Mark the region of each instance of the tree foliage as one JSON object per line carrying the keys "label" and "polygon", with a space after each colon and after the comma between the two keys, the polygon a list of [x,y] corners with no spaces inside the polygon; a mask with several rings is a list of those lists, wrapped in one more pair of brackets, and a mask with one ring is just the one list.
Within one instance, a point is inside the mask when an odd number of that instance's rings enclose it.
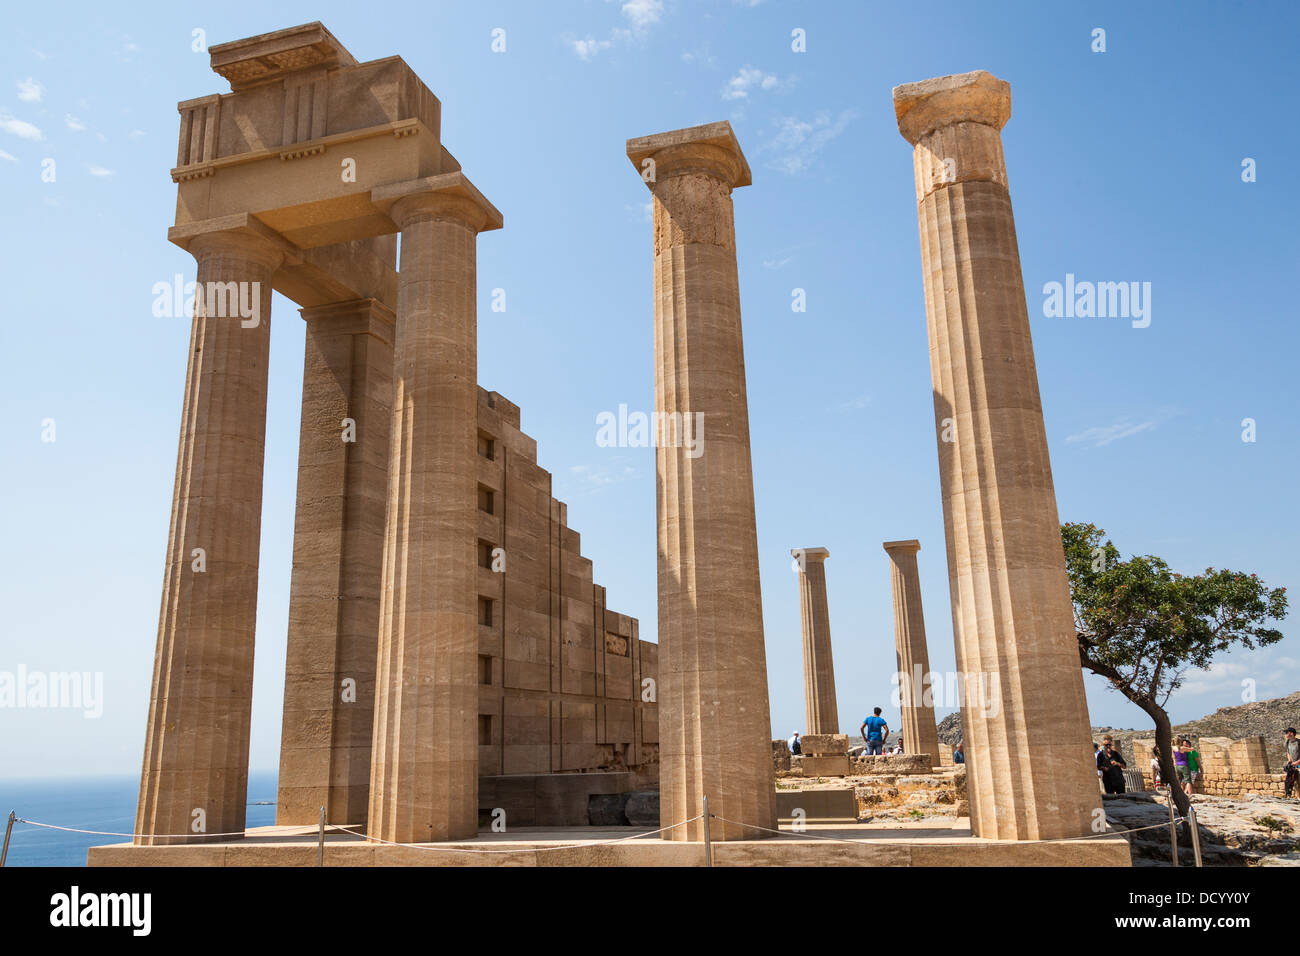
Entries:
{"label": "tree foliage", "polygon": [[1165,561],[1152,555],[1134,555],[1125,561],[1103,530],[1092,524],[1068,523],[1061,527],[1082,666],[1100,676],[1151,716],[1156,725],[1163,780],[1175,782],[1171,790],[1181,813],[1187,810],[1187,800],[1177,785],[1172,763],[1171,726],[1165,707],[1189,670],[1208,668],[1216,656],[1235,647],[1251,649],[1277,643],[1284,635],[1268,623],[1285,618],[1287,610],[1286,588],[1269,589],[1255,574],[1211,568],[1196,576],[1173,573]]}

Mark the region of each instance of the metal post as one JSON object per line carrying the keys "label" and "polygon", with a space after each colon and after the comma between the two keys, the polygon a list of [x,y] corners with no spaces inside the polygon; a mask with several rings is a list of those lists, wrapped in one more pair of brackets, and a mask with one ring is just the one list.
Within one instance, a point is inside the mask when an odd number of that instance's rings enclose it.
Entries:
{"label": "metal post", "polygon": [[320,807],[318,848],[318,858],[317,867],[323,867],[323,857],[325,830],[325,822],[326,814],[324,806]]}
{"label": "metal post", "polygon": [[1194,808],[1189,804],[1187,819],[1190,831],[1195,866],[1199,868],[1203,866],[1202,856],[1198,828],[1197,817]]}
{"label": "metal post", "polygon": [[1178,847],[1178,841],[1175,817],[1175,804],[1173,799],[1171,790],[1168,796],[1168,806],[1170,821],[1170,829],[1172,860],[1172,864],[1175,868],[1179,866]]}
{"label": "metal post", "polygon": [[16,812],[11,810],[8,819],[2,848],[0,848],[0,868],[4,867],[13,826],[16,820]]}
{"label": "metal post", "polygon": [[712,867],[712,859],[710,829],[710,815],[707,796],[703,796],[703,826],[705,858],[705,867]]}

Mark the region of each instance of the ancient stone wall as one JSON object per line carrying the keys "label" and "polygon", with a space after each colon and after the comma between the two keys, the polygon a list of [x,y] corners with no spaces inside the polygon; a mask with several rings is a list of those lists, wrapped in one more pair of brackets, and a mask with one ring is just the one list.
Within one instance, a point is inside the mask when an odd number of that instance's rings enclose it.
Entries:
{"label": "ancient stone wall", "polygon": [[658,763],[657,644],[639,640],[637,619],[606,608],[605,588],[593,583],[592,562],[581,554],[579,534],[567,526],[567,506],[551,495],[552,475],[537,465],[535,440],[520,431],[520,409],[500,395],[479,388],[478,494],[479,724],[479,776],[652,768]]}

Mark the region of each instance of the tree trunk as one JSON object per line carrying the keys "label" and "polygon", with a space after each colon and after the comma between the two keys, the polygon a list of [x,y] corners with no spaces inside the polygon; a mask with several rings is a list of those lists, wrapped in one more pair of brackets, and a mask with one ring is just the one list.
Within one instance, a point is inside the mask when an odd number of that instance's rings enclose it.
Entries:
{"label": "tree trunk", "polygon": [[1169,784],[1170,799],[1173,801],[1179,816],[1186,816],[1190,803],[1188,796],[1183,791],[1181,782],[1178,777],[1172,755],[1172,728],[1167,713],[1152,701],[1135,701],[1153,720],[1156,727],[1156,740],[1160,755],[1160,771],[1161,779]]}
{"label": "tree trunk", "polygon": [[1091,660],[1087,654],[1087,647],[1080,635],[1080,653],[1082,665],[1087,669],[1109,680],[1113,686],[1150,716],[1155,725],[1157,746],[1160,752],[1160,772],[1162,780],[1169,785],[1169,797],[1173,802],[1180,816],[1186,816],[1191,801],[1184,792],[1177,775],[1172,755],[1172,726],[1166,711],[1148,697],[1136,694],[1119,676],[1114,670]]}

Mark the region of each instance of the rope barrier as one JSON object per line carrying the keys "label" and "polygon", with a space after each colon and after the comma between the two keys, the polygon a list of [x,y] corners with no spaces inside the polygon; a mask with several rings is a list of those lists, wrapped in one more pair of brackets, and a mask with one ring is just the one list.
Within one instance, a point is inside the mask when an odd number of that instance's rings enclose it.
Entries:
{"label": "rope barrier", "polygon": [[369,841],[392,846],[401,846],[415,849],[447,852],[501,854],[546,852],[550,851],[609,846],[654,836],[702,819],[703,813],[687,820],[654,830],[635,834],[615,840],[591,842],[571,843],[558,846],[518,848],[492,849],[469,847],[451,847],[428,844],[414,844],[389,841],[366,834],[353,833],[351,828],[360,825],[343,826],[327,824],[328,829],[338,830]]}
{"label": "rope barrier", "polygon": [[[782,836],[796,836],[810,839],[849,844],[857,846],[915,846],[917,841],[893,841],[873,840],[866,838],[851,839],[823,836],[804,831],[782,830],[774,830],[756,825],[733,821],[715,814],[710,814],[714,819],[745,828],[758,830]],[[1168,829],[1169,823],[1163,822],[1152,826],[1118,831],[1110,831],[1073,838],[1063,838],[1056,840],[1035,840],[1013,841],[1018,844],[1050,844],[1077,841],[1117,835],[1122,836],[1150,829]],[[1175,822],[1182,822],[1186,818],[1180,817]]]}
{"label": "rope barrier", "polygon": [[[425,844],[400,843],[353,832],[353,828],[360,825],[345,826],[326,824],[326,829],[342,832],[366,841],[423,850],[464,853],[528,853],[581,848],[610,846],[638,839],[648,838],[702,819],[703,813],[690,819],[653,830],[609,841],[567,843],[559,846],[519,848],[488,849],[472,847],[453,847]],[[206,834],[147,834],[92,830],[55,825],[16,817],[15,822],[53,830],[101,836],[166,838],[219,837],[246,837],[246,831]],[[275,836],[300,836],[319,832],[319,826],[303,825],[293,829],[300,832],[277,834]]]}
{"label": "rope barrier", "polygon": [[[609,841],[581,842],[545,847],[487,849],[473,846],[453,847],[430,844],[401,843],[354,832],[359,825],[344,826],[326,823],[325,828],[378,844],[444,852],[501,854],[546,852],[550,851],[611,846],[651,837],[686,825],[704,818],[703,812],[687,820],[656,829]],[[821,835],[804,831],[771,829],[753,824],[742,823],[711,813],[711,818],[724,823],[773,834],[859,846],[915,846],[915,841],[886,841],[863,838],[849,839]],[[246,831],[221,833],[149,834],[94,830],[61,826],[17,817],[14,822],[51,830],[101,836],[165,839],[202,837],[246,837]],[[1110,836],[1126,836],[1148,830],[1169,828],[1169,821],[1144,827],[1109,831],[1077,837],[1052,840],[1014,841],[1023,844],[1049,844],[1080,841]],[[292,829],[299,832],[278,834],[276,836],[298,836],[318,832],[319,826],[303,825]],[[1176,817],[1174,823],[1186,823],[1187,817]]]}

